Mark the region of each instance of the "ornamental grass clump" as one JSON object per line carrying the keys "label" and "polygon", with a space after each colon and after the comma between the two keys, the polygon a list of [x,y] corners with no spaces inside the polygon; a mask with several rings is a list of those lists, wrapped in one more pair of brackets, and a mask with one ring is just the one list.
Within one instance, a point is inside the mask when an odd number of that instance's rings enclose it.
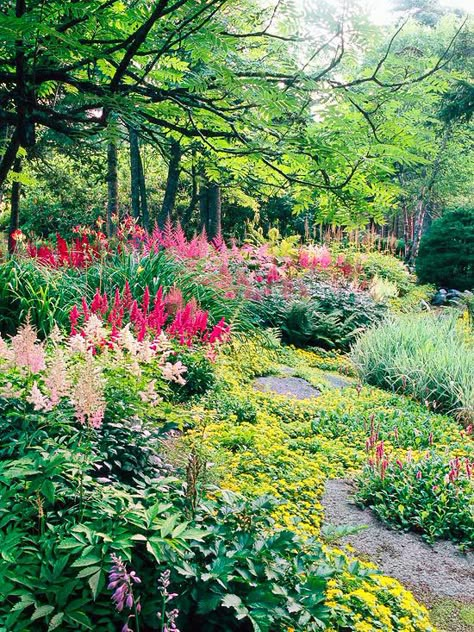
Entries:
{"label": "ornamental grass clump", "polygon": [[468,425],[474,418],[474,345],[472,334],[461,326],[456,313],[445,314],[403,315],[389,318],[360,337],[352,349],[351,357],[359,371],[361,378],[370,384],[412,396],[436,410],[449,412]]}

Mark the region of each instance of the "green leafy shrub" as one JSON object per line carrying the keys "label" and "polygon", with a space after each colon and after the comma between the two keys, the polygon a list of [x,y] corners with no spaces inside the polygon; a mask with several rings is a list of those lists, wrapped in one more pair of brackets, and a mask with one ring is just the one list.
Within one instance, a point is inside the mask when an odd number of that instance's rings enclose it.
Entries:
{"label": "green leafy shrub", "polygon": [[474,209],[456,209],[446,214],[434,222],[427,233],[422,238],[416,263],[416,270],[419,280],[423,283],[432,283],[445,288],[455,288],[459,290],[470,290],[474,288]]}
{"label": "green leafy shrub", "polygon": [[362,271],[361,276],[370,281],[377,277],[394,284],[398,290],[400,295],[404,295],[413,287],[415,279],[409,272],[405,264],[397,258],[390,254],[373,251],[371,252],[357,255],[355,259],[356,263],[361,267]]}
{"label": "green leafy shrub", "polygon": [[312,280],[306,280],[301,291],[304,298],[290,299],[279,290],[275,290],[272,294],[255,303],[255,309],[264,325],[279,328],[285,341],[296,346],[318,346],[328,349],[348,349],[355,335],[363,329],[376,322],[381,318],[385,311],[385,305],[376,303],[368,293]]}
{"label": "green leafy shrub", "polygon": [[235,396],[226,392],[223,388],[219,388],[206,399],[206,405],[211,409],[215,409],[219,419],[226,420],[233,415],[239,423],[244,422],[255,423],[257,416],[257,408],[248,398]]}
{"label": "green leafy shrub", "polygon": [[388,459],[379,448],[376,458],[369,463],[358,480],[357,500],[361,505],[369,506],[380,519],[399,528],[419,532],[430,542],[440,538],[449,539],[462,544],[469,548],[474,547],[474,464],[467,458],[455,458],[448,462],[434,452],[416,461],[408,457],[403,460]]}
{"label": "green leafy shrub", "polygon": [[391,311],[404,313],[421,312],[427,310],[432,299],[436,292],[435,286],[431,285],[413,285],[407,293],[402,296],[391,298],[389,304]]}
{"label": "green leafy shrub", "polygon": [[186,375],[186,384],[182,386],[178,385],[171,385],[179,400],[184,400],[193,396],[198,396],[202,395],[212,387],[216,380],[214,369],[211,362],[202,351],[190,353],[177,353],[176,360],[184,362],[187,368]]}
{"label": "green leafy shrub", "polygon": [[[95,431],[78,428],[71,411],[63,411],[59,418],[47,413],[31,413],[20,427],[16,400],[3,401],[0,431],[3,447],[0,468],[0,543],[2,547],[0,602],[0,624],[10,630],[22,630],[34,626],[65,630],[89,629],[116,630],[122,625],[128,613],[114,613],[107,584],[112,554],[121,556],[142,580],[134,598],[139,594],[142,608],[139,621],[149,630],[162,630],[156,612],[162,609],[156,581],[167,568],[172,568],[170,592],[176,593],[172,606],[179,610],[181,624],[193,621],[193,630],[240,630],[303,625],[309,630],[318,630],[330,613],[324,605],[327,578],[337,571],[329,566],[319,543],[306,541],[290,531],[274,530],[270,516],[274,503],[267,497],[249,502],[230,494],[214,494],[215,500],[202,502],[190,512],[186,491],[178,481],[160,476],[147,479],[146,484],[138,482],[108,484],[93,474],[101,464],[89,450],[89,444],[102,441]],[[11,433],[12,417],[16,428],[15,454],[10,453],[11,443],[2,441]],[[108,458],[116,457],[113,448]]]}
{"label": "green leafy shrub", "polygon": [[429,314],[417,315],[411,314],[392,317],[364,334],[358,339],[351,352],[351,356],[363,379],[371,384],[413,396],[422,402],[427,402],[434,408],[455,413],[460,418],[470,423],[474,416],[474,347],[467,331],[462,330],[456,314]]}

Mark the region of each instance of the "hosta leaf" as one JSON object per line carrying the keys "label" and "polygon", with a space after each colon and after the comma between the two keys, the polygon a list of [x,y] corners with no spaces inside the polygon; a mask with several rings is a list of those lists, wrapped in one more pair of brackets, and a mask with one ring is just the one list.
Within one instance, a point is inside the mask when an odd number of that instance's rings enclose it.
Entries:
{"label": "hosta leaf", "polygon": [[92,591],[93,599],[95,600],[100,592],[105,582],[104,575],[100,569],[99,571],[90,577],[88,581],[90,587]]}
{"label": "hosta leaf", "polygon": [[63,620],[64,616],[64,612],[59,612],[53,616],[51,620],[48,628],[48,632],[49,632],[59,627]]}
{"label": "hosta leaf", "polygon": [[32,621],[45,617],[50,614],[55,610],[54,606],[48,605],[43,605],[45,606],[41,606],[34,611],[32,615],[30,620]]}

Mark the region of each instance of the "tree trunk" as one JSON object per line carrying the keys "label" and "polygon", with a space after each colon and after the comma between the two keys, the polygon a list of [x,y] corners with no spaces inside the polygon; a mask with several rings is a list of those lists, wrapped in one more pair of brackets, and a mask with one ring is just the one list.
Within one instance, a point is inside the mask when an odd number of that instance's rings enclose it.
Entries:
{"label": "tree trunk", "polygon": [[427,211],[431,204],[431,194],[444,159],[446,147],[450,137],[451,131],[451,126],[449,123],[445,125],[437,155],[432,167],[431,175],[425,185],[423,185],[417,199],[413,220],[412,233],[413,236],[411,246],[407,254],[407,262],[413,265],[418,254],[419,247],[424,229]]}
{"label": "tree trunk", "polygon": [[209,194],[208,201],[209,199],[208,212],[208,235],[209,239],[213,239],[221,235],[222,231],[222,226],[221,219],[222,221],[221,200],[221,190],[219,185],[215,183],[212,183],[209,188]]}
{"label": "tree trunk", "polygon": [[205,231],[208,235],[209,225],[209,190],[207,185],[201,184],[199,191],[199,197],[200,219],[201,231]]}
{"label": "tree trunk", "polygon": [[180,165],[182,153],[179,142],[173,139],[170,146],[170,160],[168,168],[168,173],[164,198],[161,210],[158,217],[158,224],[160,228],[163,228],[169,216],[170,217],[175,205],[175,204],[179,181]]}
{"label": "tree trunk", "polygon": [[183,227],[187,227],[192,217],[199,199],[199,194],[197,182],[197,178],[196,169],[193,164],[191,170],[192,181],[192,185],[191,192],[190,201],[183,218],[182,223]]}
{"label": "tree trunk", "polygon": [[131,190],[131,204],[132,216],[138,221],[140,221],[140,158],[138,136],[136,129],[130,125],[129,128],[130,160]]}
{"label": "tree trunk", "polygon": [[201,184],[199,198],[200,208],[201,228],[205,230],[208,238],[211,240],[221,235],[222,229],[221,218],[222,214],[221,209],[221,191],[220,186],[216,183]]}
{"label": "tree trunk", "polygon": [[417,203],[414,217],[413,228],[413,238],[410,250],[409,252],[408,263],[413,264],[417,256],[422,235],[425,220],[426,210],[426,205],[424,201],[424,194],[422,193]]}
{"label": "tree trunk", "polygon": [[138,155],[139,176],[140,196],[140,205],[142,221],[143,227],[147,230],[149,230],[149,214],[147,197],[145,176],[144,175],[143,164],[140,153]]}
{"label": "tree trunk", "polygon": [[113,216],[118,217],[118,190],[117,151],[116,140],[110,140],[108,144],[107,155],[107,164],[108,168],[107,175],[108,197],[107,208],[107,220],[106,224],[108,237],[112,235],[114,231],[113,220]]}
{"label": "tree trunk", "polygon": [[[15,231],[19,228],[20,206],[20,192],[21,186],[19,180],[14,180],[12,184],[11,195],[11,206],[10,221],[8,239],[8,251],[11,255],[15,249],[15,240],[12,236]],[[13,171],[19,174],[22,169],[21,158],[16,158]]]}

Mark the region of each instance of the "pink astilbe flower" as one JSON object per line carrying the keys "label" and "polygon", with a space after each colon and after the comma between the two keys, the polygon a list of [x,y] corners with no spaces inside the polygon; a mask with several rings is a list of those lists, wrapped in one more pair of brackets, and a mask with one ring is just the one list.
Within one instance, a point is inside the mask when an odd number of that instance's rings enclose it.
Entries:
{"label": "pink astilbe flower", "polygon": [[14,359],[14,354],[12,350],[6,342],[2,337],[0,334],[0,359],[7,360],[5,361],[12,362]]}
{"label": "pink astilbe flower", "polygon": [[36,382],[34,382],[29,396],[26,397],[26,401],[32,404],[35,411],[43,411],[47,412],[53,409],[53,404],[49,398],[42,394]]}
{"label": "pink astilbe flower", "polygon": [[45,354],[43,345],[38,342],[36,330],[28,323],[21,326],[16,335],[11,338],[11,349],[13,353],[13,361],[16,366],[28,368],[33,373],[38,373],[45,369]]}
{"label": "pink astilbe flower", "polygon": [[22,391],[16,390],[11,382],[8,382],[0,387],[0,397],[7,399],[16,399],[22,397]]}
{"label": "pink astilbe flower", "polygon": [[319,265],[323,268],[327,268],[330,266],[332,259],[331,260],[331,255],[329,251],[326,246],[324,246],[320,249],[319,254],[319,262],[318,260]]}
{"label": "pink astilbe flower", "polygon": [[60,402],[61,398],[68,396],[70,391],[70,381],[67,374],[67,366],[64,354],[62,351],[58,350],[53,358],[51,363],[48,369],[47,374],[44,380],[45,384],[49,391],[52,405],[55,406]]}
{"label": "pink astilbe flower", "polygon": [[99,428],[102,423],[105,411],[106,404],[104,396],[104,385],[100,367],[94,364],[93,358],[86,356],[86,361],[79,368],[72,401],[75,409],[76,416],[80,423],[95,428]]}

